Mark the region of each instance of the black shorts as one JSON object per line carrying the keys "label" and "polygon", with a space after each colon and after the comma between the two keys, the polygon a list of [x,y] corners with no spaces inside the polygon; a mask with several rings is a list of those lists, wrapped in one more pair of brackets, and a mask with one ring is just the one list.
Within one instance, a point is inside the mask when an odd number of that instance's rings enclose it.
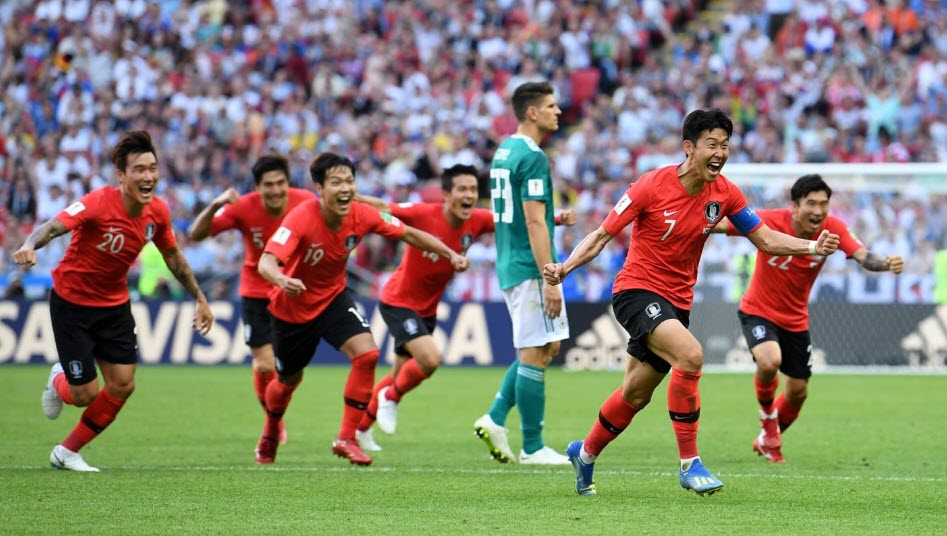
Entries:
{"label": "black shorts", "polygon": [[404,346],[408,342],[422,336],[431,335],[435,329],[437,321],[436,316],[421,318],[417,312],[411,309],[392,306],[379,302],[378,309],[387,326],[395,342],[395,354],[402,356],[412,356]]}
{"label": "black shorts", "polygon": [[781,355],[781,363],[779,369],[783,374],[796,379],[808,379],[812,374],[812,350],[810,334],[808,330],[799,332],[790,331],[780,327],[765,318],[738,311],[738,315],[747,344],[750,349],[765,341],[774,341],[778,343]]}
{"label": "black shorts", "polygon": [[263,298],[254,298],[242,297],[242,309],[241,314],[244,327],[244,339],[246,344],[251,348],[257,348],[272,343],[273,338],[272,333],[272,316],[267,308],[269,304],[269,299]]}
{"label": "black shorts", "polygon": [[359,312],[348,290],[341,293],[313,320],[301,324],[286,322],[274,316],[273,321],[273,343],[276,369],[280,375],[289,376],[303,369],[311,360],[321,340],[324,339],[337,350],[351,338],[362,333],[370,333],[368,320]]}
{"label": "black shorts", "polygon": [[630,334],[627,349],[628,354],[650,365],[659,373],[666,374],[670,371],[671,365],[648,348],[647,343],[647,338],[659,324],[667,320],[678,319],[685,327],[689,327],[689,317],[690,311],[673,306],[668,300],[653,292],[640,289],[632,289],[619,292],[613,295],[612,300],[613,310],[617,320],[626,330]]}
{"label": "black shorts", "polygon": [[59,296],[55,291],[51,291],[49,301],[51,322],[60,362],[63,367],[67,381],[73,385],[83,385],[97,378],[95,360],[100,359],[110,363],[121,364],[135,364],[138,360],[137,331],[129,302],[114,306],[97,307],[77,305],[67,301]]}

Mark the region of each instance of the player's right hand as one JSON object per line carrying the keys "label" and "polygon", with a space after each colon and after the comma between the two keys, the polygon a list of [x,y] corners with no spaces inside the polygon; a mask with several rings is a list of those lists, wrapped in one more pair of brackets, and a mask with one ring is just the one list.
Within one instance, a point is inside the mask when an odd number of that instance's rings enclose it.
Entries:
{"label": "player's right hand", "polygon": [[33,266],[36,264],[36,255],[35,251],[32,247],[28,247],[24,245],[14,253],[13,258],[14,262],[18,265]]}
{"label": "player's right hand", "polygon": [[238,202],[240,195],[238,191],[232,187],[226,190],[219,195],[215,198],[214,203],[222,206],[226,204],[234,204]]}
{"label": "player's right hand", "polygon": [[299,279],[286,277],[280,286],[280,287],[285,293],[291,297],[296,297],[306,290],[305,284]]}
{"label": "player's right hand", "polygon": [[457,273],[463,272],[469,268],[469,259],[462,255],[456,254],[451,256],[450,262],[452,266]]}
{"label": "player's right hand", "polygon": [[544,312],[547,317],[554,319],[559,317],[562,311],[563,297],[561,287],[556,286],[549,284],[544,284],[542,289],[544,305]]}
{"label": "player's right hand", "polygon": [[824,256],[830,255],[838,249],[840,241],[838,234],[830,233],[827,229],[822,231],[817,241],[816,250],[817,254]]}
{"label": "player's right hand", "polygon": [[546,283],[553,286],[558,285],[562,282],[562,273],[563,263],[547,263],[544,267],[543,272],[543,276]]}

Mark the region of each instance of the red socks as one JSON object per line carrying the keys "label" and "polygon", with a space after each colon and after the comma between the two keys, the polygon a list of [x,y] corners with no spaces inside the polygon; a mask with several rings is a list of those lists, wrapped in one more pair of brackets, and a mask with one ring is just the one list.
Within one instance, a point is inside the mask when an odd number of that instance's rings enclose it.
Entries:
{"label": "red socks", "polygon": [[589,455],[596,456],[629,425],[635,415],[639,410],[625,401],[621,395],[622,388],[620,386],[604,403],[601,407],[598,420],[596,421],[584,442],[583,448]]}
{"label": "red socks", "polygon": [[702,373],[684,371],[674,367],[671,372],[667,393],[668,409],[677,441],[681,460],[699,456],[696,443],[700,411],[700,398],[698,384]]}
{"label": "red socks", "polygon": [[756,396],[762,411],[767,414],[771,414],[773,410],[774,398],[779,385],[778,374],[767,384],[762,383],[758,376],[754,376],[754,380]]}
{"label": "red socks", "polygon": [[74,404],[68,382],[65,377],[64,373],[60,372],[54,378],[53,385],[60,399],[65,403],[73,406]]}
{"label": "red socks", "polygon": [[371,399],[375,373],[375,367],[380,354],[379,350],[375,349],[352,358],[350,373],[344,391],[344,408],[342,422],[337,439],[348,440],[354,439],[356,429],[363,417]]}
{"label": "red socks", "polygon": [[[83,412],[80,421],[68,437],[61,444],[70,451],[77,452],[101,433],[112,423],[126,401],[116,398],[105,389],[101,389],[96,397]],[[61,383],[65,383],[65,377]]]}
{"label": "red socks", "polygon": [[778,412],[778,419],[781,432],[785,431],[798,417],[802,407],[791,403],[785,397],[784,393],[781,393],[775,402],[775,406]]}
{"label": "red socks", "polygon": [[420,369],[415,359],[410,359],[400,369],[395,380],[393,389],[389,389],[387,393],[387,398],[395,402],[400,402],[402,396],[415,388],[429,376]]}
{"label": "red socks", "polygon": [[265,397],[267,385],[276,378],[276,373],[272,370],[265,372],[257,371],[253,371],[253,381],[255,392],[260,403],[265,409],[266,403]]}
{"label": "red socks", "polygon": [[280,435],[280,422],[291,400],[294,391],[300,385],[301,381],[294,385],[289,386],[277,381],[270,381],[265,392],[265,405],[266,419],[264,429],[264,436],[277,440]]}
{"label": "red socks", "polygon": [[360,431],[366,431],[375,423],[378,404],[378,393],[384,388],[392,385],[392,379],[390,374],[386,374],[375,386],[373,389],[370,401],[366,411],[357,428]]}

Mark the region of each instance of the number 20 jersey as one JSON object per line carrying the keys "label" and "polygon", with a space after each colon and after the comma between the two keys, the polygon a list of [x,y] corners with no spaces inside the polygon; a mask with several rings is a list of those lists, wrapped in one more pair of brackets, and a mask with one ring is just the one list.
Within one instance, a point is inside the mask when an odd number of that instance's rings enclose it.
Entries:
{"label": "number 20 jersey", "polygon": [[73,235],[63,258],[52,273],[54,291],[61,297],[72,304],[96,307],[119,305],[129,300],[127,276],[145,244],[151,239],[161,252],[177,245],[171,226],[169,209],[163,200],[155,196],[151,203],[144,205],[141,216],[133,217],[128,215],[122,201],[120,187],[107,186],[88,193],[55,216]]}

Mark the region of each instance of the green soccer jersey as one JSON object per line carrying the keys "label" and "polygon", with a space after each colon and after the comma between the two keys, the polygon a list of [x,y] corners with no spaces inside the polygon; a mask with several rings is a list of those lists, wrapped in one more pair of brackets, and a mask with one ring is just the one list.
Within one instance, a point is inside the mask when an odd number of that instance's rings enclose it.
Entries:
{"label": "green soccer jersey", "polygon": [[549,162],[545,153],[530,137],[516,134],[503,141],[495,153],[491,166],[490,177],[492,208],[495,225],[495,238],[497,250],[497,271],[500,287],[505,290],[527,280],[541,278],[530,245],[523,208],[523,201],[540,201],[546,204],[546,222],[550,238],[552,262],[559,262],[552,240],[554,225],[553,194]]}

